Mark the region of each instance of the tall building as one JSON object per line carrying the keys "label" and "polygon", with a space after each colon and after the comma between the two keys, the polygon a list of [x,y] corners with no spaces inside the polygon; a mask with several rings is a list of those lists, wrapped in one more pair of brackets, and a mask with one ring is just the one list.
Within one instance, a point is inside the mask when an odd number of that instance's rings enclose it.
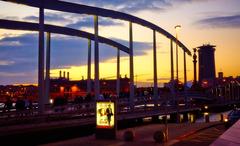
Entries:
{"label": "tall building", "polygon": [[223,79],[224,75],[223,77],[223,72],[218,72],[218,77],[219,79]]}
{"label": "tall building", "polygon": [[216,77],[215,64],[215,54],[214,56],[215,48],[216,46],[208,44],[206,45],[200,46],[198,50],[199,74],[199,82],[202,86],[206,86],[208,87],[213,85]]}

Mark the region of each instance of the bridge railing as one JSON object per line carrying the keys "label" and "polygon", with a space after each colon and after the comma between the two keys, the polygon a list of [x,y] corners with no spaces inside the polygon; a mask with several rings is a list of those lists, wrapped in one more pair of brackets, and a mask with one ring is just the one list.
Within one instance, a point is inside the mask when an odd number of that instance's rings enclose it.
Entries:
{"label": "bridge railing", "polygon": [[[65,105],[59,106],[47,105],[44,113],[42,114],[41,115],[38,111],[37,105],[35,108],[18,111],[16,110],[8,112],[1,112],[0,115],[0,126],[12,124],[18,124],[22,122],[27,122],[31,123],[47,121],[52,121],[68,119],[73,119],[78,118],[78,119],[91,117],[95,117],[95,102],[86,102],[88,103],[83,103],[79,104],[69,103]],[[152,99],[150,98],[137,98],[135,101],[135,106],[134,111],[130,111],[130,108],[129,103],[127,99],[120,99],[122,100],[117,102],[117,114],[121,116],[126,116],[143,115],[150,115],[154,113],[159,113],[166,114],[172,112],[176,112],[176,106],[170,105],[160,105],[162,104],[160,100],[158,102],[158,107],[154,107],[154,101],[149,99]],[[186,109],[186,107],[185,106],[181,106],[177,109],[182,110]]]}

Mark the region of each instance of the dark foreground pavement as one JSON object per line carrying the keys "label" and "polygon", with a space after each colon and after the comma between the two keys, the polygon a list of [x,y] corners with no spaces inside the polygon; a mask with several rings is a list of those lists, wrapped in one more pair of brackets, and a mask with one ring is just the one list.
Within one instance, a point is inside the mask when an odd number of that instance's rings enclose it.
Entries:
{"label": "dark foreground pavement", "polygon": [[193,134],[183,138],[179,139],[179,142],[178,142],[172,145],[175,146],[208,146],[213,142],[222,134],[226,131],[226,129],[222,123],[221,125],[217,125],[207,129],[201,130]]}
{"label": "dark foreground pavement", "polygon": [[[132,142],[125,142],[123,139],[123,134],[126,130],[130,130],[129,129],[119,130],[117,133],[117,139],[115,140],[96,140],[94,135],[93,135],[86,137],[77,138],[61,141],[60,141],[53,143],[46,144],[43,146],[146,146],[155,146],[163,145],[158,143],[154,142],[153,137],[154,132],[158,130],[164,130],[165,125],[161,124],[150,124],[152,125],[147,125],[139,127],[131,128],[130,128],[135,134],[135,140]],[[218,122],[213,122],[211,123],[197,123],[191,124],[193,123],[173,124],[169,124],[169,139],[168,143],[164,144],[165,145],[170,145],[175,144],[175,145],[179,143],[179,138],[184,137],[188,135],[194,134],[196,132],[202,129],[207,128],[220,123]],[[218,137],[217,135],[215,139]]]}

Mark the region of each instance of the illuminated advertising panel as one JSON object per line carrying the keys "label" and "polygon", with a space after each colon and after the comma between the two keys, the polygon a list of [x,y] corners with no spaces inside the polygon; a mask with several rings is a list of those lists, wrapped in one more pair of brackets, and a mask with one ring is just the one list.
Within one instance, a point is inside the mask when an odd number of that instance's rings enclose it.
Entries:
{"label": "illuminated advertising panel", "polygon": [[97,128],[113,128],[115,123],[114,116],[115,116],[114,113],[115,113],[114,108],[114,102],[100,101],[98,103],[97,101],[96,110],[96,120]]}

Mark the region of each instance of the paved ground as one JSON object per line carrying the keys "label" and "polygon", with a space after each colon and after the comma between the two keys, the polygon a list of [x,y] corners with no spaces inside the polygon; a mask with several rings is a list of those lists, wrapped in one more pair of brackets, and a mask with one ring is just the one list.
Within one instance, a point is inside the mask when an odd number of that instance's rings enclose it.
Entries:
{"label": "paved ground", "polygon": [[198,146],[207,146],[211,144],[213,142],[222,134],[226,131],[226,127],[225,129],[224,125],[219,125],[212,127],[198,132],[182,139],[178,139],[181,141],[176,143],[172,145],[175,146],[193,146],[191,145]]}
{"label": "paved ground", "polygon": [[240,120],[237,121],[237,122],[226,131],[216,140],[210,145],[212,146],[239,146],[240,144]]}
{"label": "paved ground", "polygon": [[[158,130],[164,130],[165,125],[159,124],[150,124],[152,125],[148,125],[139,127],[131,128],[135,133],[135,140],[132,142],[125,142],[123,139],[123,134],[126,130],[130,130],[129,129],[121,130],[117,132],[117,139],[115,140],[107,140],[109,141],[103,140],[96,140],[94,136],[94,135],[86,137],[78,138],[62,141],[61,141],[54,143],[45,144],[44,146],[76,146],[80,145],[89,146],[137,146],[146,146],[144,145],[151,146],[158,146],[163,144],[154,143],[153,136],[154,132]],[[210,123],[199,123],[191,124],[187,123],[179,124],[169,124],[169,143],[168,141],[167,145],[177,144],[175,143],[179,141],[176,138],[182,137],[183,135],[187,135],[191,134],[200,129],[214,125],[218,123],[219,122],[214,122]]]}

